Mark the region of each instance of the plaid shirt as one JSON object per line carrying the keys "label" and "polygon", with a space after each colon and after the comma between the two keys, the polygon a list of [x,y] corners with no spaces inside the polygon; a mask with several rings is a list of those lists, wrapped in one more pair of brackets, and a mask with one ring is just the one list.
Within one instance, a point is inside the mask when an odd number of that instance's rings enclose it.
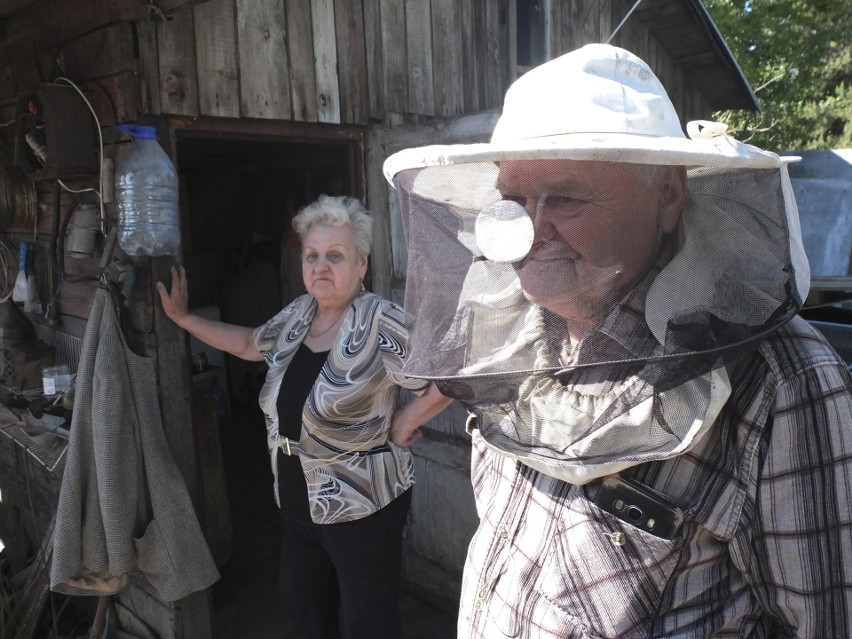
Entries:
{"label": "plaid shirt", "polygon": [[809,637],[823,639],[852,637],[852,382],[845,365],[814,329],[797,317],[731,369],[732,395],[714,427],[693,450],[674,459],[640,465],[621,473],[668,496],[683,509],[687,520],[674,540],[661,539],[635,528],[598,508],[590,499],[599,481],[585,486],[569,485],[487,449],[474,426],[472,479],[481,523],[471,543],[466,564],[459,622],[459,638],[708,638]]}

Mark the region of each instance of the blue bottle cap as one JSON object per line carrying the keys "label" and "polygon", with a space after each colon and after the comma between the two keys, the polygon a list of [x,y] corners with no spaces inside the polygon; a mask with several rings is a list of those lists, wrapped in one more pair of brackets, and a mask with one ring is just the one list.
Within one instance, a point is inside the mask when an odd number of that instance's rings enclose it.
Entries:
{"label": "blue bottle cap", "polygon": [[158,140],[158,138],[155,127],[151,126],[136,125],[130,124],[119,124],[118,128],[128,134],[133,138],[148,139]]}

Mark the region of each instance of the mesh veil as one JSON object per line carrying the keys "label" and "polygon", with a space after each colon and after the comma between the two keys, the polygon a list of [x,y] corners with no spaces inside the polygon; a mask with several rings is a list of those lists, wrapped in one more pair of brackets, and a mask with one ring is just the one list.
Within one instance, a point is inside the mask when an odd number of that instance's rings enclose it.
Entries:
{"label": "mesh veil", "polygon": [[[472,161],[403,169],[394,175],[408,247],[408,277],[404,309],[411,336],[405,374],[437,381],[440,389],[478,414],[480,430],[489,444],[555,476],[579,483],[626,466],[679,454],[699,438],[729,396],[726,368],[799,311],[805,292],[799,289],[806,263],[796,251],[798,227],[784,166],[769,168],[687,167],[687,195],[676,228],[653,236],[654,224],[634,211],[656,209],[640,191],[631,204],[625,163],[594,162],[594,189],[568,193],[576,211],[553,222],[552,243],[565,245],[537,264],[527,257],[511,262],[495,262],[477,234],[477,218],[494,203],[516,196],[502,185],[497,162]],[[575,174],[558,175],[558,162],[543,172],[554,189],[540,200],[569,199],[556,185],[572,184]],[[624,194],[619,202],[608,198],[609,191]]]}

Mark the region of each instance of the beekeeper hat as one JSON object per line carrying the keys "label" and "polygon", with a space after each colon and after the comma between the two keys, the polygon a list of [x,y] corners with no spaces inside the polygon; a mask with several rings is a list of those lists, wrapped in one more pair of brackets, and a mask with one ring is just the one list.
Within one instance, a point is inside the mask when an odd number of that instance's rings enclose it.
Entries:
{"label": "beekeeper hat", "polygon": [[[405,375],[434,380],[442,391],[476,411],[479,431],[486,445],[554,477],[577,483],[633,465],[681,455],[706,434],[732,393],[726,370],[797,313],[807,294],[809,278],[793,193],[783,158],[734,140],[716,123],[694,123],[684,132],[662,85],[645,63],[629,52],[609,45],[589,45],[531,70],[514,83],[506,95],[504,109],[489,143],[415,148],[392,155],[383,168],[397,190],[400,217],[408,248],[404,310],[408,336]],[[642,171],[624,171],[623,163],[685,166],[688,185],[677,228],[659,240],[657,262],[622,287],[613,284],[650,235],[637,222],[658,204],[662,192],[626,181]],[[585,168],[572,162],[510,167],[502,177],[500,162],[520,160],[595,160],[597,165]],[[524,263],[535,236],[531,198],[541,215],[540,256]],[[635,190],[637,216],[629,204],[610,206],[610,193],[628,193]],[[559,304],[573,307],[560,315]],[[605,259],[594,263],[598,248]],[[569,334],[574,321],[580,335]]]}
{"label": "beekeeper hat", "polygon": [[389,157],[384,166],[385,175],[390,182],[399,171],[411,168],[480,161],[552,159],[594,160],[665,165],[695,165],[744,168],[774,168],[786,161],[777,155],[740,142],[725,134],[725,124],[699,121],[687,125],[688,137],[682,131],[678,116],[661,83],[644,61],[626,50],[606,44],[590,44],[532,69],[513,83],[506,93],[503,110],[489,143],[429,146],[401,151]]}

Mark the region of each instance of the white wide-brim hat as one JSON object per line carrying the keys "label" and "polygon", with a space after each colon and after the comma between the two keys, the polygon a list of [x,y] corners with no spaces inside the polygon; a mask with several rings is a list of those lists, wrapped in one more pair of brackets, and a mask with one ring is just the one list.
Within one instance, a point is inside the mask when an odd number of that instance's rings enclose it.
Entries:
{"label": "white wide-brim hat", "polygon": [[[383,168],[395,187],[408,251],[404,310],[408,336],[404,374],[437,382],[441,391],[476,411],[482,440],[499,452],[564,481],[579,483],[640,463],[667,459],[684,453],[705,435],[732,393],[726,370],[797,313],[807,294],[809,273],[785,159],[725,136],[724,126],[706,121],[689,125],[686,136],[663,86],[642,59],[610,45],[589,45],[530,71],[511,86],[490,143],[413,148],[391,156]],[[623,163],[686,166],[687,190],[676,228],[664,233],[658,222],[653,234],[632,225],[659,205],[661,193],[622,180],[627,175],[676,173],[624,171]],[[616,282],[647,243],[658,242],[655,265],[620,288]],[[503,184],[497,162],[567,160],[610,162],[611,166],[574,166],[508,167]],[[583,301],[589,292],[603,301],[589,312]],[[524,264],[538,234],[538,256]],[[575,320],[582,336],[565,335]],[[560,316],[558,307],[566,301],[571,311]]]}
{"label": "white wide-brim hat", "polygon": [[391,182],[397,173],[405,169],[473,162],[493,162],[507,160],[569,159],[672,165],[772,169],[797,158],[785,158],[738,141],[725,134],[725,124],[703,121],[690,122],[687,126],[689,137],[684,134],[677,114],[663,86],[645,62],[626,50],[603,44],[590,44],[532,69],[513,83],[506,93],[503,110],[489,143],[427,146],[403,150],[389,157],[384,164],[385,177]]}

